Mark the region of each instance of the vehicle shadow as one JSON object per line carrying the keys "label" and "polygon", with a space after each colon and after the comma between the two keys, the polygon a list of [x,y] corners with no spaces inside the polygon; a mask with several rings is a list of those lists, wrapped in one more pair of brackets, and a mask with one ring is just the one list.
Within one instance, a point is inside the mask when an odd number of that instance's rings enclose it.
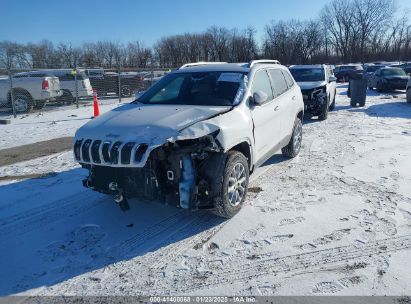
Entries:
{"label": "vehicle shadow", "polygon": [[411,104],[404,102],[391,102],[387,103],[376,104],[372,105],[367,108],[352,108],[351,112],[361,113],[365,113],[369,116],[375,117],[394,118],[398,118],[411,119]]}
{"label": "vehicle shadow", "polygon": [[[149,259],[161,266],[183,249],[195,247],[200,249],[208,239],[194,238],[187,244],[181,241],[199,234],[223,223],[224,220],[206,211],[193,212],[157,203],[148,203],[135,200],[130,201],[130,211],[123,213],[110,197],[82,188],[81,181],[86,172],[82,169],[74,169],[46,178],[32,179],[0,186],[0,248],[0,261],[1,265],[0,280],[0,296],[12,295],[43,286],[48,287],[80,275],[85,275],[94,270],[99,270],[122,261],[138,258],[143,260],[132,271],[141,271],[150,264]],[[161,258],[151,256],[162,249]]]}

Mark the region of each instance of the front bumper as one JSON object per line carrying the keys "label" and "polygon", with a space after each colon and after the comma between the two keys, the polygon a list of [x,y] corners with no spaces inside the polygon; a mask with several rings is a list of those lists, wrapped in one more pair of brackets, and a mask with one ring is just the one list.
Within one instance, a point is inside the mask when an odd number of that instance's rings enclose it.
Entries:
{"label": "front bumper", "polygon": [[303,99],[304,103],[304,112],[310,115],[318,115],[322,113],[324,107],[326,102],[327,102],[326,94],[323,92],[315,92],[315,90],[302,90]]}

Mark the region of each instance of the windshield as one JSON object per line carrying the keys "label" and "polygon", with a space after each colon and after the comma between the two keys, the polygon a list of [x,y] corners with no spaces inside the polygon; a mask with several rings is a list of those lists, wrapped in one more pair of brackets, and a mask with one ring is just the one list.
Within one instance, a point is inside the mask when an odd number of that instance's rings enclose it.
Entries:
{"label": "windshield", "polygon": [[306,68],[308,69],[290,69],[290,71],[294,78],[297,82],[309,82],[324,81],[325,79],[324,71],[323,69],[315,68],[317,69],[312,69]]}
{"label": "windshield", "polygon": [[234,100],[245,73],[231,72],[198,72],[174,73],[165,76],[136,101],[147,104],[193,105],[206,106],[229,106],[233,105]]}
{"label": "windshield", "polygon": [[407,76],[407,75],[404,70],[403,70],[399,68],[394,68],[396,69],[386,69],[382,70],[382,76]]}

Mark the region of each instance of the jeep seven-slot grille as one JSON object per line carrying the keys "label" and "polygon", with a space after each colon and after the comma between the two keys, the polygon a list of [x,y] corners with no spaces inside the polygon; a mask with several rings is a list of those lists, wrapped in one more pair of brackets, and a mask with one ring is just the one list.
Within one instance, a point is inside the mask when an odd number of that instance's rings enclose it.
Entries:
{"label": "jeep seven-slot grille", "polygon": [[76,160],[87,163],[101,164],[103,163],[117,165],[128,165],[141,162],[148,148],[148,144],[138,144],[135,142],[128,142],[124,143],[119,141],[116,142],[86,139],[86,140],[81,139],[75,142],[73,147]]}

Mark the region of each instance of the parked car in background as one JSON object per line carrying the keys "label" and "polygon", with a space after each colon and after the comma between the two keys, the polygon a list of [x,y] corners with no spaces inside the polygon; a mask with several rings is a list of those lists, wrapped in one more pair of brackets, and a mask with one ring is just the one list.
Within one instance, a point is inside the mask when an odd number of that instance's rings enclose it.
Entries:
{"label": "parked car in background", "polygon": [[140,197],[146,200],[161,200],[168,204],[191,210],[210,208],[219,216],[231,218],[242,208],[248,190],[249,174],[281,148],[284,156],[291,158],[299,153],[302,141],[302,124],[304,105],[300,89],[293,79],[288,69],[273,60],[261,60],[243,64],[204,64],[181,68],[168,74],[132,103],[124,105],[94,119],[77,130],[73,144],[74,158],[90,172],[82,184],[96,191],[112,195],[124,210],[129,208],[126,198]]}
{"label": "parked car in background", "polygon": [[350,65],[343,65],[339,66],[334,70],[334,74],[337,79],[338,82],[344,82],[348,81],[350,73],[351,73],[354,71],[362,71],[363,69],[363,67],[359,64],[354,64]]}
{"label": "parked car in background", "polygon": [[[60,87],[60,82],[58,77],[50,76],[45,73],[37,73],[32,75],[25,73],[17,73],[12,76],[13,94],[14,106],[17,113],[25,113],[30,112],[33,108],[38,109],[43,108],[48,101],[53,100],[62,95],[62,91]],[[12,107],[11,100],[10,77],[0,79],[0,107]]]}
{"label": "parked car in background", "polygon": [[[102,69],[86,69],[85,72],[89,77],[91,85],[97,92],[98,96],[116,95],[118,96],[120,91],[121,97],[131,97],[136,92],[144,88],[144,79],[141,73],[137,72],[125,72],[118,74],[117,72],[105,71]],[[121,87],[119,90],[119,84]]]}
{"label": "parked car in background", "polygon": [[[57,101],[67,104],[75,103],[75,97],[77,96],[80,98],[89,98],[93,96],[93,89],[90,82],[89,78],[84,71],[79,69],[75,73],[73,69],[47,69],[30,72],[31,75],[34,75],[38,73],[45,73],[48,75],[58,77],[60,82],[60,86],[63,92],[62,96],[58,97]],[[77,80],[77,89],[76,86],[76,78]]]}
{"label": "parked car in background", "polygon": [[367,80],[372,77],[375,72],[379,69],[384,67],[387,65],[379,65],[374,64],[370,65],[367,65],[365,68],[363,78],[367,79]]}
{"label": "parked car in background", "polygon": [[400,68],[388,67],[378,69],[368,80],[368,86],[370,90],[376,88],[378,92],[382,92],[390,90],[405,90],[410,76],[406,74],[404,70]]}
{"label": "parked car in background", "polygon": [[305,113],[314,116],[318,116],[319,120],[323,120],[327,119],[329,110],[334,110],[335,106],[336,90],[336,77],[334,76],[330,67],[326,65],[295,65],[288,68],[301,89],[304,101],[305,109]]}
{"label": "parked car in background", "polygon": [[401,68],[408,74],[411,74],[411,62],[408,62],[404,63],[398,66]]}
{"label": "parked car in background", "polygon": [[406,89],[406,99],[408,103],[411,103],[411,77],[408,81]]}

